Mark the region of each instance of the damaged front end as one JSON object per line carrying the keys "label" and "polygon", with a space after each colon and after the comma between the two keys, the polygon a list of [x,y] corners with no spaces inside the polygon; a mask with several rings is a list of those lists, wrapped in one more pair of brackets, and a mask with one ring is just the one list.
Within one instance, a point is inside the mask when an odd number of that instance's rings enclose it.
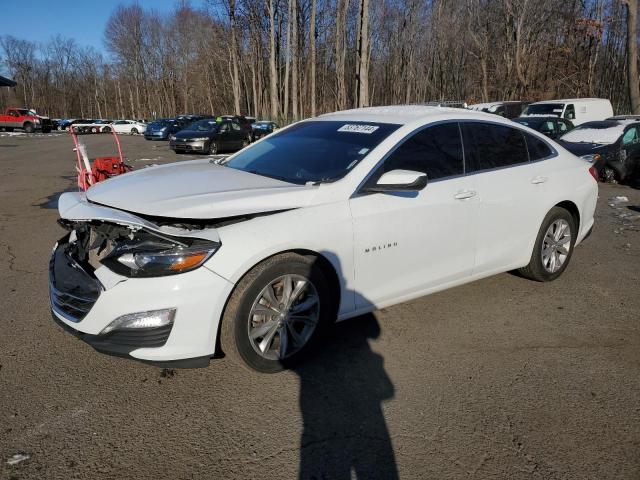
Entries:
{"label": "damaged front end", "polygon": [[[149,278],[153,280],[193,271],[203,265],[220,247],[220,242],[214,229],[206,229],[201,226],[184,224],[180,226],[161,225],[128,213],[89,203],[83,196],[71,194],[74,198],[61,198],[60,207],[61,218],[58,223],[69,231],[54,247],[49,266],[49,287],[51,307],[54,318],[61,326],[103,353],[125,356],[138,349],[151,349],[164,346],[172,331],[179,301],[174,301],[160,309],[126,309],[118,314],[116,306],[113,315],[93,314],[91,320],[87,317],[103,294],[107,297],[112,288],[122,293],[130,290],[130,286],[113,288],[129,279]],[[209,361],[206,356],[193,361],[189,360],[185,366],[202,366]],[[143,294],[153,296],[152,281]],[[157,292],[160,305],[164,294]],[[112,301],[107,301],[110,311],[114,305]],[[184,280],[178,279],[176,285]]]}

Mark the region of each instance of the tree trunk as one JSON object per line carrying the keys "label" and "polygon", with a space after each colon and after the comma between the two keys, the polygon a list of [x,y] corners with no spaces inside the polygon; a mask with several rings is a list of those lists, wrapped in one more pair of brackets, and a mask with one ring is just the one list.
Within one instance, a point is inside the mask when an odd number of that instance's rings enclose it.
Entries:
{"label": "tree trunk", "polygon": [[311,7],[311,13],[309,34],[310,50],[310,78],[311,116],[316,117],[316,51],[315,28],[316,6],[316,0],[312,0]]}
{"label": "tree trunk", "polygon": [[335,43],[336,82],[336,101],[338,110],[342,110],[346,108],[347,98],[345,78],[346,35],[346,20],[348,9],[349,0],[338,0],[337,9]]}
{"label": "tree trunk", "polygon": [[283,115],[286,122],[288,118],[289,102],[289,79],[291,56],[291,28],[292,10],[293,0],[288,0],[288,9],[286,33],[285,60],[284,89]]}
{"label": "tree trunk", "polygon": [[292,37],[291,42],[293,47],[292,62],[292,117],[295,122],[298,118],[298,28],[297,5],[296,0],[292,0]]}
{"label": "tree trunk", "polygon": [[631,105],[632,114],[640,114],[640,87],[637,62],[638,58],[637,33],[637,24],[638,0],[626,0],[627,12],[627,45],[628,79],[629,97]]}
{"label": "tree trunk", "polygon": [[233,77],[232,79],[233,83],[234,113],[239,116],[241,112],[240,107],[240,84],[238,64],[238,58],[237,39],[235,13],[235,0],[229,0],[229,13],[231,29],[231,50],[232,66]]}
{"label": "tree trunk", "polygon": [[369,49],[369,30],[368,26],[369,20],[369,0],[360,0],[360,15],[358,31],[358,47],[357,51],[358,55],[358,69],[356,79],[357,83],[356,104],[357,108],[368,106],[369,102],[368,93],[368,71]]}
{"label": "tree trunk", "polygon": [[270,56],[269,60],[270,70],[270,83],[271,117],[272,121],[278,119],[278,90],[276,64],[275,26],[274,11],[274,0],[269,0],[269,10],[270,32]]}

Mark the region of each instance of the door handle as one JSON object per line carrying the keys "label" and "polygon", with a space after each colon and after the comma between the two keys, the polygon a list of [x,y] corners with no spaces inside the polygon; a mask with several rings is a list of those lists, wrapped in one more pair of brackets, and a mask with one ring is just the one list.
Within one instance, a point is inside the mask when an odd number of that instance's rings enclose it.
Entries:
{"label": "door handle", "polygon": [[540,176],[536,177],[534,177],[531,181],[532,184],[540,184],[545,183],[548,179],[548,177]]}
{"label": "door handle", "polygon": [[476,191],[468,190],[458,191],[454,196],[454,199],[461,200],[468,199],[476,196],[477,192]]}

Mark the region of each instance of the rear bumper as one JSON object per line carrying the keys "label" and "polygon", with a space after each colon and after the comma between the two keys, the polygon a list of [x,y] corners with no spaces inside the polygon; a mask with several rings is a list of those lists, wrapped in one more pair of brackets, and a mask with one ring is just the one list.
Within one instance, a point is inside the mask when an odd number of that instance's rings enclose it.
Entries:
{"label": "rear bumper", "polygon": [[[93,273],[87,271],[80,265],[63,265],[65,259],[64,248],[69,245],[64,237],[55,248],[50,265],[50,292],[52,313],[56,323],[100,352],[133,359],[156,365],[189,368],[206,366],[210,358],[215,354],[218,328],[225,303],[233,287],[231,283],[204,267],[186,273],[164,277],[144,278],[129,278],[120,276],[103,266]],[[172,325],[157,328],[133,330],[115,330],[107,334],[101,334],[104,328],[117,318],[128,314],[162,309],[175,309],[175,317]]]}

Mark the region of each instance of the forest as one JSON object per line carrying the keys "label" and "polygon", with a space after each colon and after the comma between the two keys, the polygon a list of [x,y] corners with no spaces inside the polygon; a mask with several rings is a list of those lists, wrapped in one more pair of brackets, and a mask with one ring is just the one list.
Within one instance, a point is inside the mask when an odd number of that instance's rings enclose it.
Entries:
{"label": "forest", "polygon": [[[183,0],[167,15],[134,4],[116,6],[104,25],[104,53],[58,35],[43,44],[9,36],[0,36],[0,61],[9,75],[18,82],[13,100],[55,118],[160,118],[185,113],[242,114],[288,122],[331,111],[369,105],[408,104],[447,100],[471,103],[515,99],[531,101],[569,97],[609,97],[617,114],[631,111],[628,78],[637,78],[637,66],[628,61],[628,33],[635,36],[635,28],[627,30],[630,4],[637,10],[637,0],[210,0],[198,7]],[[630,55],[637,57],[636,37]],[[0,103],[12,101],[5,91]]]}

